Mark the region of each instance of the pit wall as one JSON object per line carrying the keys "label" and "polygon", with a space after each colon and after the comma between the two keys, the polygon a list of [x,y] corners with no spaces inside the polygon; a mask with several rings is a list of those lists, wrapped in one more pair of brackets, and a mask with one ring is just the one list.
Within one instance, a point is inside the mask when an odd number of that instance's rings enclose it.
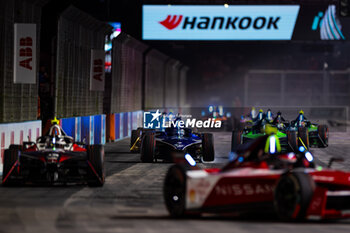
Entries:
{"label": "pit wall", "polygon": [[111,142],[120,140],[124,138],[132,136],[131,135],[131,130],[136,129],[139,127],[142,127],[143,123],[142,124],[143,116],[143,111],[135,111],[133,112],[115,113],[107,115],[107,141]]}
{"label": "pit wall", "polygon": [[41,136],[41,128],[42,126],[41,121],[30,121],[26,122],[1,124],[0,125],[0,151],[1,155],[0,166],[0,175],[2,175],[3,165],[3,158],[5,149],[6,149],[12,144],[22,144],[24,140],[25,141],[36,141],[37,138]]}

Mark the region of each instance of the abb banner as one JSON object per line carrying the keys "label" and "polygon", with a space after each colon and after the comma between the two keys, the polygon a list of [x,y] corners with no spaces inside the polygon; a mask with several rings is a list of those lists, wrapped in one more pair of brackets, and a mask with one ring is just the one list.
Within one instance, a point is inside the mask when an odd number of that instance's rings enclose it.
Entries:
{"label": "abb banner", "polygon": [[15,23],[14,26],[14,83],[36,84],[36,24],[21,24]]}
{"label": "abb banner", "polygon": [[91,61],[90,80],[90,91],[104,91],[105,79],[105,72],[104,68],[105,60],[105,52],[104,50],[100,50],[92,49],[91,52]]}

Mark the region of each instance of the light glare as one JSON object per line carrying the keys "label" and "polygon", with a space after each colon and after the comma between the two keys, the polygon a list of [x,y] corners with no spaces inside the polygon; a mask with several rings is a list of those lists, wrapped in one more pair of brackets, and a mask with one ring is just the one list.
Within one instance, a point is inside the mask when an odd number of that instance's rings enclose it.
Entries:
{"label": "light glare", "polygon": [[187,161],[191,166],[195,166],[196,164],[195,160],[193,159],[191,155],[187,153],[185,156],[185,158]]}
{"label": "light glare", "polygon": [[276,151],[276,141],[275,136],[271,136],[270,139],[270,154],[274,154]]}
{"label": "light glare", "polygon": [[306,152],[305,155],[306,159],[310,162],[314,161],[313,160],[313,156],[310,152]]}

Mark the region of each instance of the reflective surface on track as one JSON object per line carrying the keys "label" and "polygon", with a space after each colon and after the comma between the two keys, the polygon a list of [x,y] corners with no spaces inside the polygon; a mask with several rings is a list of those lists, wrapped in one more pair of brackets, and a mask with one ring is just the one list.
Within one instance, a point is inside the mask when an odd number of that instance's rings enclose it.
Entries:
{"label": "reflective surface on track", "polygon": [[[128,153],[129,139],[114,143],[106,144],[106,159],[107,179],[103,188],[91,188],[83,186],[43,187],[14,187],[10,188],[0,187],[0,232],[86,232],[158,232],[162,233],[183,232],[231,232],[274,232],[278,233],[285,232],[350,232],[350,220],[345,220],[334,222],[318,222],[288,223],[262,217],[246,218],[224,217],[206,217],[191,219],[180,219],[174,220],[169,218],[163,202],[162,193],[163,178],[170,163],[144,164],[139,162],[139,154]],[[330,133],[330,146],[325,149],[311,149],[315,156],[323,163],[327,163],[331,156],[343,156],[348,160],[343,163],[335,163],[334,167],[350,170],[350,135],[345,133]],[[215,142],[216,158],[215,163],[202,164],[199,166],[208,167],[220,166],[227,161],[228,153],[230,149],[231,133],[215,133]]]}

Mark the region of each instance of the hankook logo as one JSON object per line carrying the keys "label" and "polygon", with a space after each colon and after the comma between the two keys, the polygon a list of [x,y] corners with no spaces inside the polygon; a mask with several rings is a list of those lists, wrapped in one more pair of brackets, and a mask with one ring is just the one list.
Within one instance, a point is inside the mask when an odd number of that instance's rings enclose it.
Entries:
{"label": "hankook logo", "polygon": [[179,27],[177,26],[181,23],[183,16],[181,15],[168,15],[166,19],[158,23],[162,24],[165,27],[170,30],[172,30],[177,27]]}
{"label": "hankook logo", "polygon": [[[207,29],[234,30],[238,29],[243,30],[249,29],[251,27],[257,30],[265,29],[272,30],[279,30],[278,23],[281,17],[280,16],[272,17],[259,16],[254,18],[249,16],[243,17],[212,17],[205,16],[201,17],[185,17],[181,28],[185,30],[188,29],[199,29],[203,30]],[[182,20],[183,15],[168,15],[166,19],[158,22],[168,29],[172,30],[179,26]]]}

